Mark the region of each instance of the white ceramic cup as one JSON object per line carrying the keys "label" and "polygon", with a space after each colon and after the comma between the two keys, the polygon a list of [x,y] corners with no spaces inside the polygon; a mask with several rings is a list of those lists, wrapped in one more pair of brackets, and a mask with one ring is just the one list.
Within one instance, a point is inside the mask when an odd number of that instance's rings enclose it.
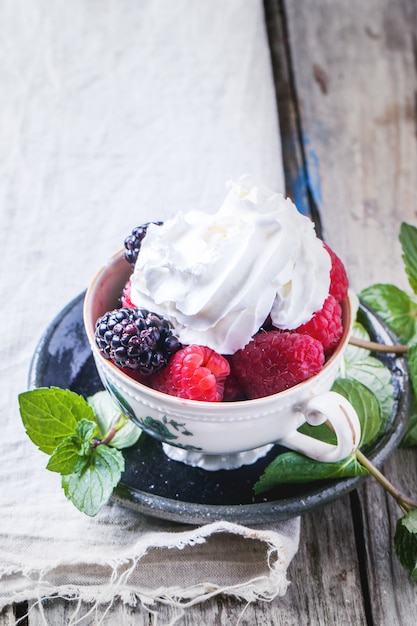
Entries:
{"label": "white ceramic cup", "polygon": [[[98,271],[87,291],[84,304],[84,323],[99,375],[103,383],[123,412],[145,431],[163,443],[165,452],[172,458],[208,469],[231,468],[255,461],[277,443],[321,461],[330,462],[342,460],[355,450],[360,440],[360,424],[354,408],[344,397],[329,390],[338,374],[343,353],[347,345],[352,325],[351,305],[348,297],[342,304],[344,332],[337,349],[318,374],[287,390],[263,398],[234,402],[205,402],[182,399],[158,392],[134,380],[101,355],[94,338],[96,320],[106,312],[116,308],[118,299],[131,270],[122,250]],[[338,444],[332,445],[303,434],[297,430],[305,421],[315,426],[328,421],[335,433]]]}

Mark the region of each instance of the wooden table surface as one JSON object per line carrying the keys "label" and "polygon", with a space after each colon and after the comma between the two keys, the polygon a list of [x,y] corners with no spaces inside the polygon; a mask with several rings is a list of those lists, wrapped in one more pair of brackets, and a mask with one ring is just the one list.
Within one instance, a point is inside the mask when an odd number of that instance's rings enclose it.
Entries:
{"label": "wooden table surface", "polygon": [[[399,225],[403,220],[417,225],[417,119],[416,92],[417,6],[414,0],[265,0],[265,16],[270,38],[283,142],[288,192],[302,208],[319,217],[323,236],[345,261],[353,288],[357,291],[375,282],[391,282],[403,288],[407,287],[398,240]],[[177,624],[192,625],[322,625],[414,626],[417,622],[417,584],[412,582],[399,563],[393,549],[393,534],[399,511],[373,479],[368,479],[358,490],[302,517],[300,548],[288,571],[291,586],[283,599],[246,606],[230,598],[218,597],[186,611]],[[405,493],[417,495],[417,450],[396,450],[382,470]],[[162,607],[159,619],[143,608],[127,608],[121,605],[114,605],[100,624],[167,624],[174,613],[168,607]],[[20,623],[32,626],[45,623],[57,626],[68,624],[73,605],[55,599],[33,609]],[[12,624],[29,609],[25,604],[5,609],[0,615],[0,626]],[[98,624],[95,614],[83,619],[82,624]]]}

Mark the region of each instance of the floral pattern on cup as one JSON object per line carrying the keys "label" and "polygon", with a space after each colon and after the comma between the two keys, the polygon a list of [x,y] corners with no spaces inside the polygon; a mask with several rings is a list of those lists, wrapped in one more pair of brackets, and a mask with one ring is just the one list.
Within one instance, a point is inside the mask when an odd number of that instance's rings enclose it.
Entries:
{"label": "floral pattern on cup", "polygon": [[113,384],[107,381],[106,388],[118,404],[123,413],[133,421],[140,428],[159,441],[164,442],[168,442],[172,445],[190,451],[201,451],[201,448],[188,444],[185,445],[174,442],[180,437],[169,429],[169,425],[177,432],[183,436],[192,437],[193,433],[189,431],[184,423],[180,423],[173,419],[169,419],[164,415],[161,420],[149,415],[143,417],[136,415],[128,401]]}

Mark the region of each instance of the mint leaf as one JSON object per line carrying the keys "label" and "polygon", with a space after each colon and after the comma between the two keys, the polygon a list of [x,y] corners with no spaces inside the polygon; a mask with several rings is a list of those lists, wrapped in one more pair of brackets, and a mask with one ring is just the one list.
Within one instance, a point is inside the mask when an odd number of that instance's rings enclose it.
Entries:
{"label": "mint leaf", "polygon": [[[349,363],[353,364],[359,361],[363,361],[366,357],[370,355],[370,350],[352,345],[348,344],[345,349],[343,356],[343,360],[345,363]],[[361,323],[355,322],[352,328],[352,337],[353,337],[367,341],[370,341],[370,335]]]}
{"label": "mint leaf", "polygon": [[122,413],[107,391],[101,391],[86,399],[94,412],[99,430],[99,435],[100,439],[104,439],[111,428],[116,425],[116,433],[108,444],[109,446],[121,449],[134,445],[143,431],[131,420]]}
{"label": "mint leaf", "polygon": [[412,343],[407,352],[410,377],[414,393],[412,400],[412,406],[410,411],[410,415],[406,430],[401,442],[401,447],[409,447],[417,445],[417,407],[415,399],[417,395],[417,345]]}
{"label": "mint leaf", "polygon": [[381,317],[396,335],[402,343],[407,344],[416,335],[417,329],[417,324],[416,320],[417,312],[417,303],[405,292],[393,285],[387,284],[375,284],[361,291],[359,295],[361,299]]}
{"label": "mint leaf", "polygon": [[[124,457],[120,451],[100,443],[96,437],[101,434],[93,408],[82,396],[68,390],[52,387],[33,390],[19,394],[19,407],[23,423],[30,438],[41,450],[50,456],[46,469],[62,474],[62,486],[66,496],[81,511],[91,516],[96,514],[107,501],[118,482],[124,469]],[[106,420],[104,437],[110,432],[109,440],[113,433],[112,443],[123,447],[134,444],[141,432],[126,416],[116,411],[116,424],[110,423],[115,411],[115,404],[110,405],[105,391],[101,397],[101,403],[97,403],[99,416],[105,415]]]}
{"label": "mint leaf", "polygon": [[337,439],[335,433],[328,427],[326,423],[316,426],[312,426],[306,422],[298,428],[298,431],[305,435],[310,436],[324,442],[334,445],[337,443]]}
{"label": "mint leaf", "polygon": [[98,432],[97,424],[93,421],[82,418],[78,423],[76,427],[76,434],[80,441],[84,446],[86,452],[90,446],[91,440]]}
{"label": "mint leaf", "polygon": [[65,495],[76,507],[80,511],[90,516],[95,516],[110,497],[114,488],[118,483],[124,468],[124,459],[122,454],[119,450],[103,445],[99,445],[93,450],[88,462],[80,472],[75,473],[62,477],[62,485]]}
{"label": "mint leaf", "polygon": [[395,549],[398,557],[401,563],[410,574],[412,579],[417,581],[417,509],[413,509],[406,515],[397,521],[396,530],[394,540]]}
{"label": "mint leaf", "polygon": [[417,344],[413,344],[409,346],[407,354],[408,363],[409,367],[410,377],[413,389],[415,396],[417,396]]}
{"label": "mint leaf", "polygon": [[375,439],[380,429],[381,419],[378,401],[374,393],[364,385],[358,381],[350,378],[337,378],[331,389],[339,393],[349,401],[357,412],[361,427],[361,439],[358,447],[365,446]]}
{"label": "mint leaf", "polygon": [[60,473],[63,475],[67,475],[82,469],[88,461],[88,457],[92,452],[92,445],[91,441],[97,430],[97,424],[88,420],[82,419],[76,426],[75,434],[67,438],[59,444],[52,454],[47,465],[48,470]]}
{"label": "mint leaf", "polygon": [[414,412],[410,417],[409,423],[400,445],[402,447],[413,447],[417,446],[417,412]]}
{"label": "mint leaf", "polygon": [[38,446],[41,451],[47,454],[52,454],[56,447],[69,436],[73,435],[79,421],[83,418],[94,421],[94,413],[84,398],[73,392],[58,388],[52,387],[50,388],[41,388],[21,393],[19,397],[19,407],[22,420],[29,438]]}
{"label": "mint leaf", "polygon": [[381,420],[379,434],[385,431],[385,429],[391,418],[394,405],[394,388],[391,379],[391,374],[388,368],[376,358],[370,356],[360,362],[359,361],[346,367],[345,375],[360,382],[373,392],[378,403],[379,407]]}
{"label": "mint leaf", "polygon": [[80,454],[81,448],[81,444],[79,439],[75,437],[69,437],[59,444],[52,454],[46,467],[48,470],[59,473],[63,475],[68,475],[81,470],[88,460],[85,454]]}
{"label": "mint leaf", "polygon": [[[344,355],[343,370],[343,377],[352,378],[362,383],[375,394],[380,408],[381,425],[378,434],[382,434],[391,418],[394,405],[394,388],[391,379],[391,371],[380,360],[375,358],[370,355],[370,351],[350,344],[345,351]],[[366,340],[370,339],[369,335],[365,329],[359,325],[355,323],[352,334],[356,337]]]}
{"label": "mint leaf", "polygon": [[412,407],[410,413],[411,413],[409,419],[407,426],[406,431],[401,441],[400,447],[410,447],[417,446],[417,408],[414,398],[413,400]]}
{"label": "mint leaf", "polygon": [[410,285],[416,295],[417,293],[417,228],[404,222],[401,225],[399,239],[401,243],[403,252],[402,256]]}
{"label": "mint leaf", "polygon": [[297,452],[287,452],[277,457],[268,465],[263,474],[255,485],[254,490],[257,495],[265,492],[280,484],[287,483],[300,483],[309,482],[322,479],[337,479],[368,474],[367,470],[358,462],[354,454],[339,462],[333,463],[325,463],[311,459]]}

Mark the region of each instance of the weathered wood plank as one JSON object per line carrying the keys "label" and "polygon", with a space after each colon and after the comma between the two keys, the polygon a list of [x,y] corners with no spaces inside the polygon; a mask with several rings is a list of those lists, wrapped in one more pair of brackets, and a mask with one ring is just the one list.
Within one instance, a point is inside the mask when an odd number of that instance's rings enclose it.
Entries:
{"label": "weathered wood plank", "polygon": [[[379,626],[390,626],[397,623],[403,626],[414,626],[417,621],[417,584],[413,582],[398,560],[393,545],[396,522],[402,515],[397,505],[374,480],[370,480],[359,490],[365,533],[367,579],[369,583],[373,620]],[[383,472],[399,490],[410,497],[417,498],[417,449],[399,449],[384,466]]]}
{"label": "weathered wood plank", "polygon": [[308,184],[321,216],[325,237],[347,263],[353,287],[358,290],[374,282],[392,282],[406,286],[397,237],[401,220],[416,222],[417,190],[417,153],[415,108],[416,74],[414,49],[416,40],[417,13],[415,2],[409,0],[399,3],[395,0],[355,0],[347,3],[324,0],[286,0],[285,6],[296,92],[299,104],[303,147],[307,165]]}
{"label": "weathered wood plank", "polygon": [[320,232],[320,225],[306,185],[306,171],[299,126],[299,116],[294,89],[294,83],[288,55],[288,45],[287,36],[283,14],[282,3],[278,0],[264,0],[265,19],[270,50],[279,118],[282,147],[284,158],[283,162],[285,179],[286,193],[295,203],[299,211],[315,220],[318,232]]}
{"label": "weathered wood plank", "polygon": [[13,626],[15,623],[15,617],[13,607],[7,607],[2,611],[0,613],[0,626]]}
{"label": "weathered wood plank", "polygon": [[[124,605],[120,602],[115,603],[113,607],[95,607],[86,603],[78,606],[76,601],[67,601],[60,598],[45,601],[40,605],[32,606],[29,615],[29,626],[45,626],[45,622],[54,626],[66,626],[67,624],[79,622],[89,626],[94,626],[101,624],[104,626],[110,626],[115,623],[118,626],[149,626],[154,623],[152,614],[145,610],[141,609],[137,609]],[[166,611],[162,610],[161,617],[168,618]],[[161,623],[168,623],[169,620],[167,620]]]}
{"label": "weathered wood plank", "polygon": [[361,590],[361,581],[349,495],[342,498],[306,515],[302,518],[301,537],[299,551],[289,569],[289,576],[293,583],[281,603],[285,610],[285,619],[282,623],[307,625],[332,624],[351,624],[360,625],[366,623],[365,606]]}

